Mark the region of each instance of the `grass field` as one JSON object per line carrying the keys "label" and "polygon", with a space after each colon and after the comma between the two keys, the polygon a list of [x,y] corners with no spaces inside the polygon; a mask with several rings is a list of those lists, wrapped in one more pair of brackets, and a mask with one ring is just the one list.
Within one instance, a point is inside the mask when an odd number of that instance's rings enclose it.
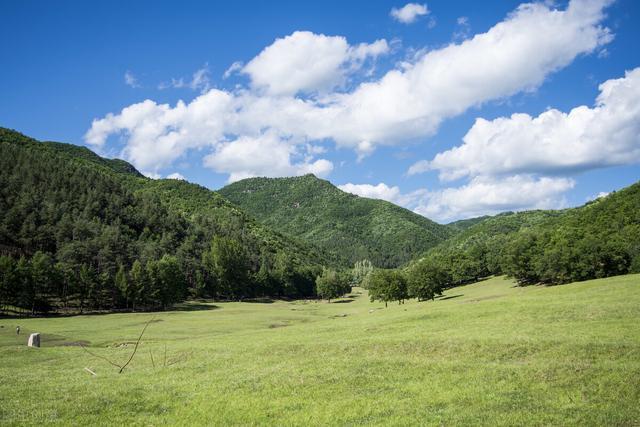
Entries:
{"label": "grass field", "polygon": [[[62,318],[0,320],[0,424],[117,424],[160,425],[164,424],[321,425],[369,424],[394,425],[640,425],[640,274],[552,287],[517,287],[502,277],[447,291],[444,297],[431,303],[410,301],[403,305],[370,303],[364,291],[355,288],[353,296],[337,303],[315,302],[231,303],[191,304],[173,312],[99,315]],[[76,344],[87,341],[91,351],[124,363],[145,323],[154,315],[134,360],[124,373],[84,351]],[[25,346],[30,331],[43,333],[43,345],[39,350]],[[23,328],[19,337],[14,333],[17,323]],[[94,370],[97,376],[89,374],[84,367]]]}

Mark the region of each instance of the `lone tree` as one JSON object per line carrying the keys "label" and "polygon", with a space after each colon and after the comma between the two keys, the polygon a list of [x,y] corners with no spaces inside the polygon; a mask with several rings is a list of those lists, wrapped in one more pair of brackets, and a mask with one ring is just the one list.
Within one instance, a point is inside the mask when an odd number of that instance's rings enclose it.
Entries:
{"label": "lone tree", "polygon": [[408,293],[411,297],[415,297],[420,301],[431,299],[432,301],[436,295],[441,295],[444,288],[447,284],[451,282],[451,276],[445,268],[432,260],[425,259],[412,266],[407,273],[407,281]]}
{"label": "lone tree", "polygon": [[326,299],[330,302],[330,300],[343,296],[351,291],[351,287],[348,281],[345,277],[333,270],[324,268],[321,275],[317,276],[316,281],[316,292],[321,298]]}
{"label": "lone tree", "polygon": [[403,274],[399,271],[395,270],[381,269],[372,272],[369,279],[369,294],[371,301],[381,301],[385,302],[385,308],[389,301],[398,301],[399,304],[403,303],[406,298],[408,298],[407,283]]}

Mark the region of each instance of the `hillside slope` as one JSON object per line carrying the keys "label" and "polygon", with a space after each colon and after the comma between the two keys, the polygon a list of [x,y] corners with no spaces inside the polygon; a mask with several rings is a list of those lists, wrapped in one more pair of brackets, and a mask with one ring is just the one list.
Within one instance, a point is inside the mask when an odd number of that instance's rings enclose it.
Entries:
{"label": "hillside slope", "polygon": [[385,201],[364,198],[341,191],[329,182],[309,174],[301,177],[287,178],[251,178],[233,183],[219,190],[222,195],[254,216],[266,225],[331,252],[347,266],[359,260],[368,259],[380,267],[395,267],[405,263],[417,255],[436,245],[452,235],[453,230],[414,213]]}
{"label": "hillside slope", "polygon": [[640,182],[579,207],[556,211],[530,211],[515,213],[507,213],[484,219],[466,228],[450,239],[427,251],[420,261],[432,267],[439,266],[448,273],[449,286],[473,281],[491,274],[509,274],[523,284],[540,283],[558,284],[633,272],[640,272]]}
{"label": "hillside slope", "polygon": [[[49,302],[106,308],[130,305],[157,306],[190,295],[205,295],[237,298],[257,295],[290,296],[313,295],[314,272],[327,261],[315,248],[279,233],[258,222],[217,193],[184,181],[147,179],[125,161],[104,159],[84,147],[51,142],[42,143],[14,131],[0,128],[0,253],[4,255],[0,269],[0,303],[37,311],[49,309]],[[144,274],[133,271],[136,260],[145,269]],[[163,267],[170,277],[160,278]],[[225,279],[232,270],[235,280]],[[16,264],[23,257],[23,264]]]}

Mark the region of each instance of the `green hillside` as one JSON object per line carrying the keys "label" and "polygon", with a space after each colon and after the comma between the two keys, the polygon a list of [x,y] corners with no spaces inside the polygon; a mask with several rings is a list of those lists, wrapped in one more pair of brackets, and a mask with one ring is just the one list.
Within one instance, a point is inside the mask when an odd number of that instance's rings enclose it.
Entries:
{"label": "green hillside", "polygon": [[452,235],[453,230],[386,201],[364,198],[341,191],[329,182],[309,174],[301,177],[287,178],[252,178],[233,183],[220,190],[221,194],[268,226],[315,245],[332,253],[345,265],[350,265],[359,260],[368,259],[380,267],[395,267],[403,264]]}
{"label": "green hillside", "polygon": [[545,283],[550,284],[559,284],[634,272],[640,272],[640,182],[580,207],[558,211],[531,211],[516,213],[507,213],[484,219],[464,229],[450,239],[426,252],[420,261],[414,262],[409,270],[421,264],[429,269],[443,270],[442,280],[445,287],[474,281],[492,274],[508,274],[523,284]]}
{"label": "green hillside", "polygon": [[316,250],[307,245],[273,231],[256,221],[218,194],[203,187],[182,181],[147,179],[125,161],[103,159],[86,148],[51,142],[42,143],[6,128],[0,130],[0,305],[35,312],[55,308],[106,309],[120,307],[158,307],[189,296],[213,296],[229,298],[260,296],[309,296],[314,294],[313,285],[316,273],[325,260]]}
{"label": "green hillside", "polygon": [[[0,425],[251,425],[500,426],[634,426],[640,418],[640,327],[640,275],[631,275],[553,287],[519,287],[500,277],[446,291],[442,298],[426,302],[407,301],[405,305],[371,303],[361,288],[337,304],[315,301],[275,301],[269,304],[226,302],[202,302],[186,304],[177,311],[31,319],[0,319]],[[143,327],[151,319],[134,359],[124,372],[79,347],[83,343],[94,354],[123,365],[128,358]],[[25,345],[29,332],[42,333],[42,348],[34,349]],[[14,333],[17,324],[24,330],[19,337]]]}
{"label": "green hillside", "polygon": [[446,225],[451,228],[457,232],[463,231],[487,219],[492,217],[488,215],[483,216],[454,221]]}

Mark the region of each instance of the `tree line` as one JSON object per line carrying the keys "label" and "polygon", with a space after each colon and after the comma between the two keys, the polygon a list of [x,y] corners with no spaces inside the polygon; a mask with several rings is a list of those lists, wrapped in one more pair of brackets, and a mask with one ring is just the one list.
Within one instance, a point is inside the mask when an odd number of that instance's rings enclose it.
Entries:
{"label": "tree line", "polygon": [[474,282],[491,275],[506,275],[515,279],[519,285],[541,284],[554,285],[631,273],[640,273],[640,182],[629,187],[580,207],[563,211],[534,211],[504,214],[482,220],[427,252],[424,256],[401,269],[375,271],[368,279],[370,296],[375,300],[388,301],[401,301],[407,298],[430,299],[439,294],[445,289]]}

